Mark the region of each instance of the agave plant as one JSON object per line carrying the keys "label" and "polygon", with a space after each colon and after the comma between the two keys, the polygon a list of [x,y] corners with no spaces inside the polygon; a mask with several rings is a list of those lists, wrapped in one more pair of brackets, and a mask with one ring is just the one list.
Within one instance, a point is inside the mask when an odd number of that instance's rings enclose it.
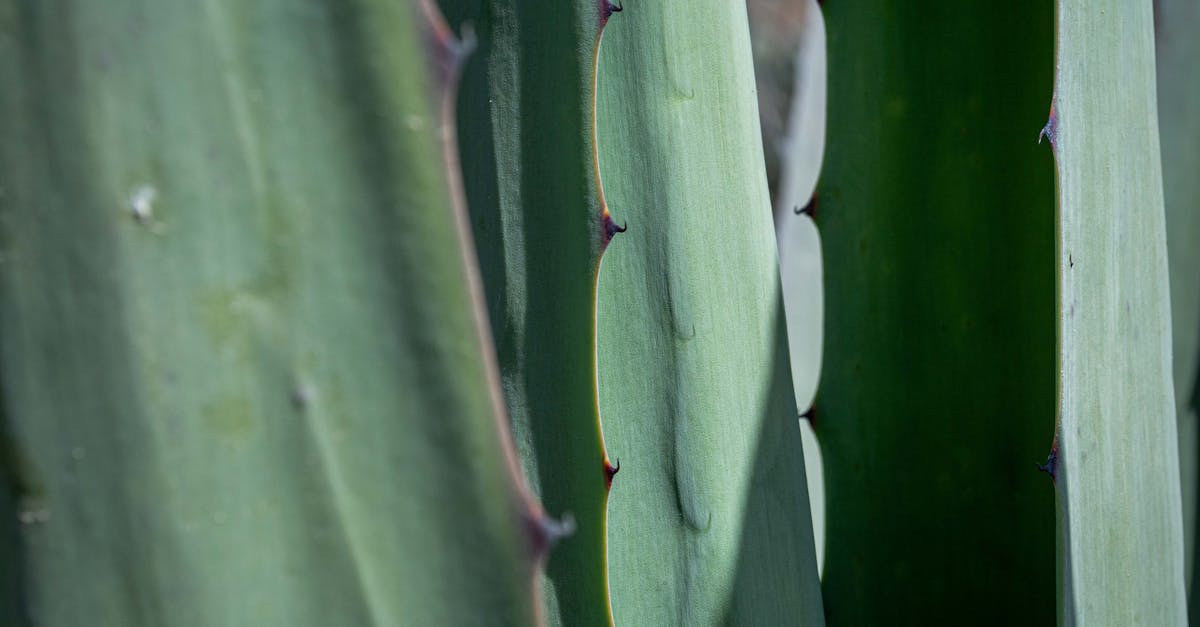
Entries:
{"label": "agave plant", "polygon": [[[1194,258],[1196,124],[1193,33],[1200,18],[1186,3],[1115,0],[996,7],[827,2],[782,50],[806,50],[773,199],[766,172],[746,6],[721,1],[423,0],[204,2],[0,0],[0,421],[2,624],[384,624],[748,625],[895,624],[958,615],[973,623],[1183,624],[1195,489],[1195,425],[1184,419],[1197,357]],[[817,435],[821,459],[806,459],[798,419]]]}

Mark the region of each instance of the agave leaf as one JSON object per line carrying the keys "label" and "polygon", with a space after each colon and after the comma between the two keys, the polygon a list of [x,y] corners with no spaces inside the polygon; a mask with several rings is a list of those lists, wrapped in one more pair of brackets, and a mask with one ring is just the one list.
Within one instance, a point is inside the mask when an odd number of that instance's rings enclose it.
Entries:
{"label": "agave leaf", "polygon": [[1063,623],[1128,625],[1132,624],[1181,625],[1186,623],[1183,565],[1183,542],[1171,356],[1170,308],[1154,72],[1154,33],[1150,3],[1059,1],[1057,67],[1052,114],[1044,132],[1053,145],[1058,171],[1059,235],[1059,420],[1056,481],[1062,515]]}
{"label": "agave leaf", "polygon": [[[1194,582],[1194,546],[1197,493],[1197,453],[1200,437],[1193,406],[1196,392],[1197,366],[1200,355],[1200,283],[1196,274],[1200,267],[1200,181],[1195,174],[1200,168],[1200,65],[1195,62],[1200,56],[1200,3],[1169,0],[1156,0],[1154,4],[1158,104],[1171,295],[1174,379],[1179,442],[1188,581]],[[1200,622],[1193,600],[1193,622]]]}
{"label": "agave leaf", "polygon": [[745,5],[714,0],[686,3],[630,2],[608,26],[600,60],[598,108],[600,164],[608,200],[630,227],[606,252],[598,297],[600,401],[610,452],[622,465],[611,493],[609,543],[613,611],[618,624],[677,625],[748,624],[762,625],[823,624],[801,445],[782,324],[782,310],[769,196],[764,172]]}
{"label": "agave leaf", "polygon": [[824,459],[827,523],[823,586],[827,621],[837,625],[925,623],[932,616],[966,616],[1000,624],[1047,624],[1054,615],[1053,493],[1046,477],[1035,472],[1034,461],[1044,458],[1054,422],[1054,214],[1051,156],[1033,140],[1045,116],[1045,95],[1051,83],[1052,13],[1044,4],[941,3],[914,10],[908,2],[830,3],[824,5],[828,42],[827,152],[819,185],[816,221],[821,233],[826,311],[824,356],[814,424]]}
{"label": "agave leaf", "polygon": [[[792,52],[795,78],[786,132],[777,142],[780,147],[780,178],[774,189],[775,224],[791,367],[797,406],[806,409],[812,406],[819,381],[824,315],[820,238],[809,212],[817,207],[812,202],[824,154],[826,111],[826,41],[824,19],[816,0],[805,0],[792,8],[800,17]],[[823,464],[810,420],[802,420],[801,425],[814,534],[819,569],[823,560],[825,513]],[[760,104],[763,78],[759,75]],[[754,30],[752,9],[752,38]]]}
{"label": "agave leaf", "polygon": [[1200,283],[1195,276],[1200,266],[1200,178],[1194,175],[1200,168],[1200,64],[1195,62],[1200,51],[1200,40],[1196,37],[1200,24],[1200,4],[1173,0],[1156,0],[1155,17],[1158,112],[1161,135],[1162,165],[1167,226],[1167,247],[1171,276],[1172,331],[1177,408],[1182,410],[1192,403],[1200,354]]}
{"label": "agave leaf", "polygon": [[605,531],[608,461],[605,455],[596,398],[595,293],[600,254],[615,231],[604,206],[596,171],[593,118],[596,49],[603,23],[614,8],[602,0],[552,2],[492,0],[475,7],[456,2],[451,12],[470,22],[479,37],[479,50],[466,66],[459,101],[460,141],[465,181],[507,403],[525,472],[549,513],[573,520],[574,533],[561,540],[549,557],[543,587],[550,624],[603,625],[611,623],[607,585]]}
{"label": "agave leaf", "polygon": [[47,624],[129,625],[280,625],[529,623],[538,605],[531,593],[537,509],[525,497],[493,398],[495,371],[471,278],[471,255],[452,201],[453,173],[441,156],[438,73],[427,70],[431,42],[444,42],[411,2],[104,2],[9,0],[0,7],[0,247],[0,369],[6,424],[5,474],[21,526],[10,537],[22,559],[5,563],[12,617]]}

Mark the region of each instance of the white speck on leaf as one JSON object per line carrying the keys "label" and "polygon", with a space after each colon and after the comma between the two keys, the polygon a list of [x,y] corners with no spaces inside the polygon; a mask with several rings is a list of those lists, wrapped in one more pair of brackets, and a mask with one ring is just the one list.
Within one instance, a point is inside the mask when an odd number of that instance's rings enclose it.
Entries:
{"label": "white speck on leaf", "polygon": [[129,209],[135,220],[140,224],[146,227],[153,233],[161,235],[165,230],[165,224],[156,220],[153,213],[153,205],[159,196],[156,188],[148,184],[143,184],[134,189],[129,200]]}

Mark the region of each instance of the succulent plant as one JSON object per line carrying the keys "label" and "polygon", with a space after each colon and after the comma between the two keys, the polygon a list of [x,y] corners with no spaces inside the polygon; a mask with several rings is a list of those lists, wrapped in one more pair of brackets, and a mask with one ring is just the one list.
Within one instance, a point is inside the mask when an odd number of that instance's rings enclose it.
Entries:
{"label": "succulent plant", "polygon": [[[1194,531],[1197,451],[1193,404],[1200,292],[1195,283],[1196,163],[1195,12],[1187,2],[1115,0],[993,7],[797,1],[797,40],[758,46],[761,51],[801,51],[786,141],[769,136],[766,151],[782,150],[775,193],[768,187],[746,6],[715,0],[613,3],[608,0],[407,0],[208,2],[0,0],[0,478],[0,623],[51,625],[397,624],[742,625],[909,624],[946,616],[981,624],[1184,624]],[[806,459],[798,420],[815,432],[821,456]]]}

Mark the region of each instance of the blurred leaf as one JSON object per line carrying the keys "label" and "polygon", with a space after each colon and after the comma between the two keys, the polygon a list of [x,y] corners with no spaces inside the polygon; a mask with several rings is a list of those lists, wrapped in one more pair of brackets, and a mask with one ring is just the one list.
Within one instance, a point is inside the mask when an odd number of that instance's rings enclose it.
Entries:
{"label": "blurred leaf", "polygon": [[[824,298],[820,238],[811,217],[801,210],[811,205],[824,154],[826,114],[826,40],[824,19],[816,0],[802,0],[800,33],[793,43],[795,86],[788,116],[786,136],[779,138],[782,177],[773,191],[776,236],[791,369],[797,406],[806,410],[813,405],[820,374],[824,320]],[[825,541],[825,515],[823,462],[811,421],[802,419],[801,428],[818,566],[822,566]],[[762,79],[760,75],[760,101]]]}
{"label": "blurred leaf", "polygon": [[777,229],[781,228],[788,215],[794,215],[810,201],[820,173],[825,149],[825,138],[827,89],[826,70],[827,62],[825,25],[817,0],[804,0],[797,3],[801,8],[801,26],[793,42],[794,89],[788,110],[787,128],[771,139],[778,149],[780,164],[780,179],[774,188],[774,204]]}
{"label": "blurred leaf", "polygon": [[816,0],[747,0],[746,4],[752,48],[758,107],[768,184],[774,199],[784,176],[781,170],[788,157],[788,147],[784,136],[793,118],[792,111],[805,86],[796,64],[797,43],[804,41],[806,24],[811,7],[816,7]]}
{"label": "blurred leaf", "polygon": [[[1197,492],[1200,488],[1197,478],[1197,460],[1200,435],[1192,405],[1196,393],[1197,365],[1200,358],[1200,281],[1197,276],[1200,266],[1200,155],[1200,55],[1200,4],[1190,0],[1156,0],[1154,4],[1158,107],[1171,295],[1174,379],[1179,438],[1184,524],[1189,581],[1194,582],[1196,510]],[[1200,622],[1197,605],[1192,601],[1193,622]]]}
{"label": "blurred leaf", "polygon": [[20,562],[4,562],[28,620],[50,625],[297,625],[527,623],[535,619],[528,517],[537,514],[526,501],[489,392],[491,360],[468,281],[469,257],[461,246],[438,139],[437,88],[427,68],[415,2],[166,2],[6,1],[0,4],[0,259],[0,368],[10,449],[4,470],[18,510]]}

